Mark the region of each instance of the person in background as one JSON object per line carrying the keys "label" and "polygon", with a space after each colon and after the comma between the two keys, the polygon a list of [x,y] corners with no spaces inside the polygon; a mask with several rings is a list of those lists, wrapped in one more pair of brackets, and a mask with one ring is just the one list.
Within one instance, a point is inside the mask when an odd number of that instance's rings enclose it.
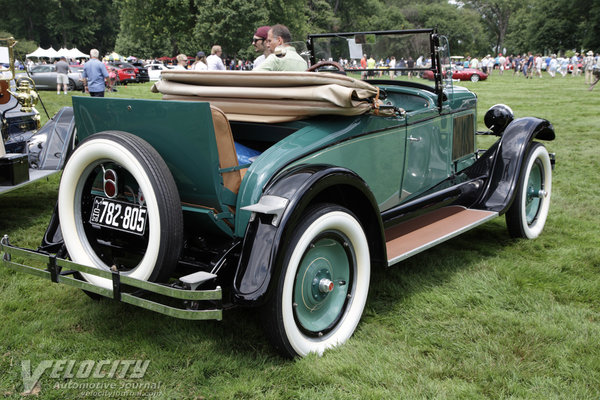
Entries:
{"label": "person in background", "polygon": [[541,55],[541,54],[538,53],[536,57],[534,62],[535,64],[535,74],[540,78],[542,78],[542,68],[544,61],[544,60]]}
{"label": "person in background", "polygon": [[207,70],[208,68],[206,62],[207,62],[205,54],[203,51],[198,51],[196,55],[195,62],[192,64],[191,69],[196,71]]}
{"label": "person in background", "polygon": [[178,54],[176,57],[177,63],[175,67],[172,69],[177,70],[187,70],[187,56],[184,54]]}
{"label": "person in background", "polygon": [[556,57],[556,53],[551,56],[551,59],[548,65],[548,72],[551,77],[554,78],[558,69],[559,65],[558,61]]}
{"label": "person in background", "polygon": [[479,59],[478,61],[477,57],[473,57],[470,61],[470,68],[475,69],[479,69],[480,64],[479,63]]}
{"label": "person in background", "polygon": [[414,75],[415,77],[415,72],[413,70],[415,66],[415,62],[410,55],[407,61],[408,75],[409,78],[412,78]]}
{"label": "person in background", "polygon": [[561,57],[561,58],[559,61],[559,71],[561,74],[563,78],[567,76],[568,72],[569,62],[569,58],[565,57]]}
{"label": "person in background", "polygon": [[363,54],[363,56],[360,61],[360,65],[362,70],[364,70],[361,73],[361,79],[365,80],[367,77],[367,71],[365,71],[367,67],[367,58],[366,54]]}
{"label": "person in background", "polygon": [[86,92],[89,92],[91,97],[104,97],[105,86],[105,82],[109,75],[105,65],[98,60],[99,52],[96,48],[90,51],[90,60],[85,63],[82,75],[84,82],[84,88]]}
{"label": "person in background", "polygon": [[592,84],[594,79],[593,76],[593,71],[595,63],[594,54],[591,50],[586,53],[586,56],[583,61],[583,67],[585,76],[585,80],[586,84]]}
{"label": "person in background", "polygon": [[60,94],[61,84],[62,84],[64,90],[64,94],[67,95],[69,66],[66,61],[66,57],[61,56],[59,61],[55,65],[57,76],[57,94]]}
{"label": "person in background", "polygon": [[395,56],[391,56],[389,63],[389,66],[390,70],[389,75],[391,79],[395,79],[395,75],[396,61]]}
{"label": "person in background", "polygon": [[265,61],[266,57],[268,57],[270,50],[268,46],[266,46],[266,42],[270,28],[270,26],[260,26],[256,31],[253,36],[252,43],[256,52],[261,54],[254,60],[253,64],[253,68],[257,68],[261,63]]}
{"label": "person in background", "polygon": [[107,90],[110,92],[115,92],[118,90],[113,86],[115,86],[117,79],[117,73],[116,68],[105,64],[108,70],[109,76],[107,80]]}
{"label": "person in background", "polygon": [[481,71],[486,74],[489,74],[488,70],[489,66],[490,60],[491,55],[487,54],[481,61]]}
{"label": "person in background", "polygon": [[374,71],[371,70],[375,69],[376,63],[376,62],[372,55],[367,59],[367,69],[369,70],[367,74],[367,78],[375,76],[374,75]]}
{"label": "person in background", "polygon": [[207,70],[226,70],[225,66],[221,58],[222,50],[220,45],[214,45],[211,50],[211,55],[207,57]]}
{"label": "person in background", "polygon": [[533,74],[534,58],[531,52],[528,52],[523,61],[524,64],[523,69],[523,75],[527,78],[532,78]]}
{"label": "person in background", "polygon": [[505,58],[501,52],[498,57],[499,70],[499,74],[502,76],[506,65],[507,60],[506,56]]}
{"label": "person in background", "polygon": [[277,24],[272,27],[268,32],[266,44],[269,48],[271,54],[266,59],[256,70],[269,71],[305,71],[308,67],[307,62],[297,53],[295,48],[289,44],[291,41],[291,35],[289,30],[285,25]]}
{"label": "person in background", "polygon": [[573,55],[571,59],[572,69],[572,77],[574,77],[578,76],[580,72],[579,67],[579,53],[577,52]]}

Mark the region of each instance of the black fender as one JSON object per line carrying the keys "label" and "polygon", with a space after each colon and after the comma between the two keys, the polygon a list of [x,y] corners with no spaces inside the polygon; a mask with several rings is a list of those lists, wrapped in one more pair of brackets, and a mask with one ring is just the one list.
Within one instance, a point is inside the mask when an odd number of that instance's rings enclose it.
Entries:
{"label": "black fender", "polygon": [[534,139],[554,140],[555,134],[552,124],[547,120],[531,117],[515,119],[507,127],[499,140],[489,151],[495,150],[495,154],[484,154],[482,158],[493,156],[491,161],[492,167],[489,180],[486,187],[474,208],[495,211],[501,214],[505,213],[511,205],[516,193],[516,189],[528,148]]}
{"label": "black fender", "polygon": [[284,173],[269,184],[263,195],[276,196],[288,199],[288,204],[278,220],[277,226],[272,224],[275,215],[256,213],[254,219],[248,224],[242,246],[242,250],[233,283],[233,302],[237,304],[257,306],[263,304],[268,298],[281,270],[284,249],[304,212],[310,205],[321,202],[336,203],[348,208],[358,217],[369,240],[371,256],[373,265],[386,265],[386,253],[383,226],[377,203],[367,184],[354,172],[345,168],[326,165],[300,165]]}

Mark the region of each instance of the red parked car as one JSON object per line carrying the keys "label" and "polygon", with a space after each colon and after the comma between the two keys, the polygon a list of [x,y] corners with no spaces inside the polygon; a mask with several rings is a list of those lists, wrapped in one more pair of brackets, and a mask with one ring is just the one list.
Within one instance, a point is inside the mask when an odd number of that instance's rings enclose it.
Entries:
{"label": "red parked car", "polygon": [[[457,79],[463,81],[469,81],[475,82],[487,79],[488,75],[476,69],[468,68],[458,69],[452,68],[452,79]],[[422,76],[425,79],[434,80],[433,73],[432,71],[425,71]],[[443,77],[446,79],[447,71],[443,71]]]}
{"label": "red parked car", "polygon": [[133,83],[137,82],[137,78],[134,67],[129,64],[123,63],[116,63],[112,62],[108,63],[108,67],[116,69],[117,75],[117,82],[122,83]]}

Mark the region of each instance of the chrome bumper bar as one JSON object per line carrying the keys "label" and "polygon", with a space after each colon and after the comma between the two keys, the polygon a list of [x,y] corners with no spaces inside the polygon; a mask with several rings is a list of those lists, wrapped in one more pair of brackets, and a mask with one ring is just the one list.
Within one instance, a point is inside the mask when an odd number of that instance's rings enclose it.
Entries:
{"label": "chrome bumper bar", "polygon": [[[218,286],[212,290],[189,290],[141,280],[122,275],[117,272],[107,271],[75,263],[55,256],[13,246],[9,242],[8,236],[5,235],[0,241],[0,264],[17,271],[24,272],[59,283],[71,286],[176,318],[192,320],[222,320],[221,302],[222,298],[222,290]],[[113,284],[112,290],[94,285],[71,276],[76,272],[81,272],[94,275],[111,280]],[[180,308],[165,304],[167,300],[172,304],[174,299],[181,300],[184,308]],[[140,297],[151,293],[159,296],[159,300],[155,301]],[[207,303],[214,309],[198,309],[203,302]],[[45,265],[45,267],[37,267],[26,264]]]}

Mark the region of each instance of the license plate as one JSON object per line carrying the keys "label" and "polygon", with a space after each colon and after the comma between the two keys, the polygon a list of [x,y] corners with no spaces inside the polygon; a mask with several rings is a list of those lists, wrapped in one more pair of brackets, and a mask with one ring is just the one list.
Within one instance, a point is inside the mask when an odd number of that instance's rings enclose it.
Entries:
{"label": "license plate", "polygon": [[132,204],[108,199],[100,197],[94,197],[90,219],[91,224],[135,234],[140,235],[144,235],[147,219],[147,209],[144,207],[133,205]]}

